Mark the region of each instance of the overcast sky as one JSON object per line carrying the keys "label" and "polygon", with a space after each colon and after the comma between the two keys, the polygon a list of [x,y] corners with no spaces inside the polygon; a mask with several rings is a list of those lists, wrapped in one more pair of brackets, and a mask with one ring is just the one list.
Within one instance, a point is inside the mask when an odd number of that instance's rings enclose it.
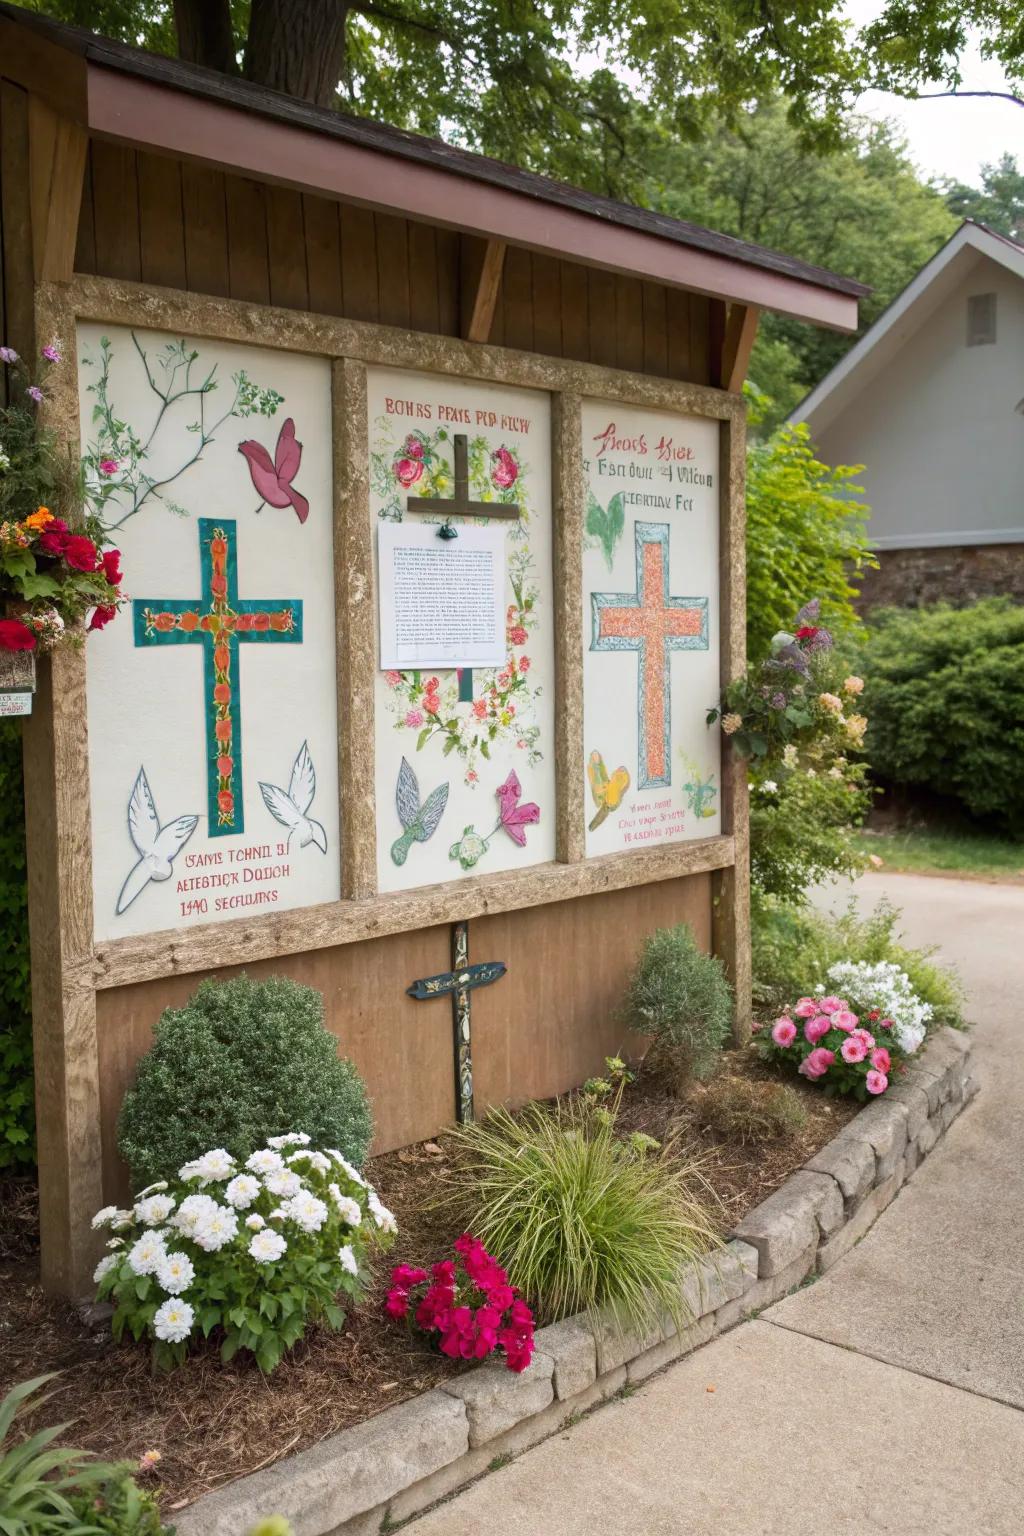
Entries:
{"label": "overcast sky", "polygon": [[[860,99],[859,109],[871,115],[893,119],[899,124],[910,145],[911,154],[923,173],[933,177],[948,177],[977,185],[980,165],[997,161],[1003,153],[1014,154],[1024,164],[1024,108],[1007,101],[972,98],[951,98],[911,101],[873,90]],[[999,64],[982,60],[975,47],[963,62],[961,89],[1004,90],[1008,87]],[[874,18],[882,8],[880,0],[847,0],[845,11],[855,23],[862,26]]]}

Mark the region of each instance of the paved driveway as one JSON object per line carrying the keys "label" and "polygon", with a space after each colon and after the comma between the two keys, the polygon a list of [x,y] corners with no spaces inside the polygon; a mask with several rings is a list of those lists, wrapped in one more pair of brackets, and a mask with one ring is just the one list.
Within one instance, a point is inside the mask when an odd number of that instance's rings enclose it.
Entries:
{"label": "paved driveway", "polygon": [[859,896],[871,905],[885,892],[902,908],[910,942],[938,944],[965,976],[975,1028],[975,1070],[983,1090],[863,1240],[824,1277],[651,1380],[632,1398],[610,1404],[414,1523],[415,1536],[758,1536],[868,1536],[1020,1536],[1024,1528],[1024,1057],[1020,1044],[1024,993],[1024,887],[907,876],[870,875],[859,882]]}

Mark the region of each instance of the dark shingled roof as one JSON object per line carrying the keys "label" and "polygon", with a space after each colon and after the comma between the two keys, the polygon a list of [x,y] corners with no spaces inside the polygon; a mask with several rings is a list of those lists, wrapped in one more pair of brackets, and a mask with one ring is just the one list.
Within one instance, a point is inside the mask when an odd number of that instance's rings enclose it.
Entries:
{"label": "dark shingled roof", "polygon": [[672,242],[853,297],[870,293],[870,287],[793,257],[644,208],[626,204],[434,139],[360,117],[316,106],[245,80],[119,43],[2,2],[0,15],[43,34],[50,42],[97,65],[367,149],[392,155],[574,210],[608,223],[628,227]]}

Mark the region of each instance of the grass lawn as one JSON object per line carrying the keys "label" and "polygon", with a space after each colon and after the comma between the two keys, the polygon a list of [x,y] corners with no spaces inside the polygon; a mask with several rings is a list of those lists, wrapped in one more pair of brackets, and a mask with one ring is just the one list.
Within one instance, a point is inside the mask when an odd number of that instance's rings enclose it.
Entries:
{"label": "grass lawn", "polygon": [[1024,879],[1024,842],[967,829],[933,826],[861,834],[861,845],[866,853],[882,858],[885,869],[896,872],[947,874],[1002,880]]}

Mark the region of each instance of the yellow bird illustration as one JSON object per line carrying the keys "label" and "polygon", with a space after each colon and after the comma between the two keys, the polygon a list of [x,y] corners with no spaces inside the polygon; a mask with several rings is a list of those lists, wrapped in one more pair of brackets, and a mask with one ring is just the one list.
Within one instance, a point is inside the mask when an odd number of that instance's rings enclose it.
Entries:
{"label": "yellow bird illustration", "polygon": [[620,766],[609,776],[601,753],[595,750],[590,754],[587,769],[592,796],[598,809],[589,826],[590,831],[596,830],[611,812],[619,808],[630,785],[630,776],[625,766]]}

